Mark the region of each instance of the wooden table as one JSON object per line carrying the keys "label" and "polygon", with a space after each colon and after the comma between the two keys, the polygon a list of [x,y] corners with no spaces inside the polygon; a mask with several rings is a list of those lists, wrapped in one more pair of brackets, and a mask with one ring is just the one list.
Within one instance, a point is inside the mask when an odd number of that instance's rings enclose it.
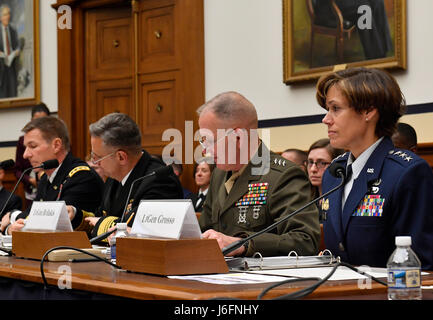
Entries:
{"label": "wooden table", "polygon": [[[49,284],[56,288],[64,266],[70,268],[72,275],[71,279],[72,289],[119,297],[149,300],[202,300],[220,298],[256,299],[263,289],[269,286],[269,283],[261,284],[218,285],[194,281],[171,279],[161,276],[133,273],[120,270],[102,262],[76,262],[72,263],[58,262],[44,262],[45,276]],[[370,289],[359,289],[357,281],[351,280],[344,281],[328,281],[306,298],[311,299],[376,299],[383,300],[387,299],[386,287],[373,281]],[[40,262],[35,260],[22,259],[11,257],[0,257],[0,277],[19,280],[34,283],[43,283],[40,270]],[[314,282],[304,282],[302,283],[288,284],[273,290],[266,295],[264,299],[271,299],[287,293],[296,291]],[[433,285],[433,273],[422,277],[423,285]],[[423,299],[433,299],[432,290],[423,290]]]}

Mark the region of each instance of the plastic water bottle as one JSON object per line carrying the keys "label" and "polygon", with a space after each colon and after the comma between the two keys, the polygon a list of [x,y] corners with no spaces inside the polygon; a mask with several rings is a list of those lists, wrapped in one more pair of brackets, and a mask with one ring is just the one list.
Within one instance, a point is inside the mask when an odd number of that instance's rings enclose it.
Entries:
{"label": "plastic water bottle", "polygon": [[419,259],[411,248],[411,236],[401,236],[395,238],[395,243],[397,247],[387,262],[388,282],[388,300],[422,300],[421,281],[421,263]]}
{"label": "plastic water bottle", "polygon": [[111,262],[114,263],[116,262],[116,244],[117,238],[126,237],[127,235],[127,223],[119,223],[116,225],[117,229],[117,230],[115,234],[110,240],[110,248]]}

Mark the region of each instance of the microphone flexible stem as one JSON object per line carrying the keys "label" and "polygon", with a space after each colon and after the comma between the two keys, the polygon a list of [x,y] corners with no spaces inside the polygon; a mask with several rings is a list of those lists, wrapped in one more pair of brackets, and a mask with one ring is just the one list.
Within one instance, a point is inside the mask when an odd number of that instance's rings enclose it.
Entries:
{"label": "microphone flexible stem", "polygon": [[341,176],[341,181],[339,185],[330,190],[319,197],[313,200],[280,220],[275,222],[264,229],[245,238],[239,240],[229,245],[222,249],[222,252],[224,256],[239,248],[248,241],[256,237],[273,229],[281,223],[287,220],[298,213],[314,203],[319,200],[325,197],[336,190],[340,188],[345,182],[345,176],[341,173],[337,173]]}

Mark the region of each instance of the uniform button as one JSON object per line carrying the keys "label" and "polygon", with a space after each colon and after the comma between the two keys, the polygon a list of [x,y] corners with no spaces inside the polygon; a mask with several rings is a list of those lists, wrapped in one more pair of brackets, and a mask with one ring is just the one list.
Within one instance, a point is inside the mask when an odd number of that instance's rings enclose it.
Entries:
{"label": "uniform button", "polygon": [[345,249],[342,243],[340,242],[338,246],[340,251],[344,252],[345,250]]}

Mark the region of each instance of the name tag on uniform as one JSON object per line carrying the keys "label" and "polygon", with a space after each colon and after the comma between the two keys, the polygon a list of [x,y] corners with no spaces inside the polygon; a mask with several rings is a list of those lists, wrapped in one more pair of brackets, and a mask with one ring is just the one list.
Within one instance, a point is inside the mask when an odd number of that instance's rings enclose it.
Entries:
{"label": "name tag on uniform", "polygon": [[141,200],[137,212],[132,228],[131,234],[143,237],[151,237],[173,239],[201,239],[201,230],[190,198],[184,200]]}
{"label": "name tag on uniform", "polygon": [[32,205],[30,213],[26,221],[23,231],[39,230],[44,231],[73,231],[66,206],[65,201],[41,201],[39,202],[35,201]]}

